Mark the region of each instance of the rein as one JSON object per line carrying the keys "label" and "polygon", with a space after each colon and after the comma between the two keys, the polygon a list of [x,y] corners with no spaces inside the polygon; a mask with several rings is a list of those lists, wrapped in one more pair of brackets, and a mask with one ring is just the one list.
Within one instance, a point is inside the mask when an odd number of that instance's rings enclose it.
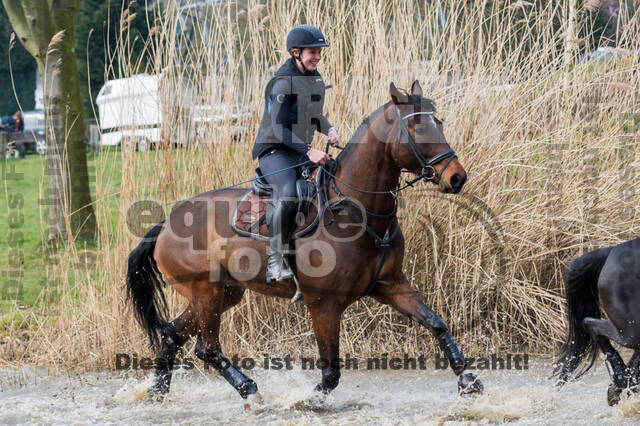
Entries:
{"label": "rein", "polygon": [[[237,188],[242,185],[256,181],[259,178],[255,177],[250,179],[227,186],[220,188],[215,189],[201,194],[202,195],[210,194],[230,189]],[[282,172],[287,170],[294,169],[308,165],[312,163],[309,159],[300,163],[287,167],[283,168],[267,174],[262,175],[262,177],[266,177],[274,175]],[[182,203],[180,202],[188,201],[192,197],[177,200],[162,204],[163,207],[173,204]]]}

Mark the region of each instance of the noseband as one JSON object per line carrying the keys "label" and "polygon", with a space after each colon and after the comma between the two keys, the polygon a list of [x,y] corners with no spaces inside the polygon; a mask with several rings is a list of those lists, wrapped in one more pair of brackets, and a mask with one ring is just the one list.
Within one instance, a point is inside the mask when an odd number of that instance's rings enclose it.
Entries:
{"label": "noseband", "polygon": [[[410,134],[404,120],[417,115],[433,115],[433,112],[416,112],[402,117],[398,108],[396,106],[396,113],[399,123],[398,136],[396,142],[396,159],[399,159],[399,151],[400,141],[403,135],[406,135],[409,145],[412,150],[422,169],[421,174],[416,178],[408,182],[411,185],[419,180],[432,181],[438,185],[444,171],[457,155],[454,149],[450,148],[439,154],[429,159],[425,158],[418,148],[414,139]],[[439,173],[436,174],[435,165],[446,159],[447,160]]]}

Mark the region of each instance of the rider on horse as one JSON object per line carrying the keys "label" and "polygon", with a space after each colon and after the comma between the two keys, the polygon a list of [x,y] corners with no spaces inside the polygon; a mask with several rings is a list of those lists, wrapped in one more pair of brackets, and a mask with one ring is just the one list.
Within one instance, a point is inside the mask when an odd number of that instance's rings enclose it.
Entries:
{"label": "rider on horse", "polygon": [[260,169],[268,183],[272,185],[273,191],[267,210],[267,220],[269,235],[268,265],[266,274],[267,282],[287,280],[293,278],[293,272],[284,262],[284,257],[288,252],[290,238],[295,226],[296,204],[296,190],[297,170],[291,167],[308,159],[314,163],[324,164],[330,159],[327,154],[310,146],[316,130],[328,136],[329,142],[334,146],[339,143],[338,133],[323,114],[323,108],[326,88],[316,66],[322,57],[322,47],[328,46],[324,36],[318,28],[308,25],[301,25],[292,29],[287,37],[286,47],[291,57],[276,72],[267,84],[264,95],[265,101],[263,116],[257,135],[252,153],[254,159],[258,158]]}

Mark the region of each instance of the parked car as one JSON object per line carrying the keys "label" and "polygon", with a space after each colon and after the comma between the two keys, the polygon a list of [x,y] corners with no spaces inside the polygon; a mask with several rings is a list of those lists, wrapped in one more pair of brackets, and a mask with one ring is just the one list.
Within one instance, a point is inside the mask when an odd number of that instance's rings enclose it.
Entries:
{"label": "parked car", "polygon": [[41,155],[45,155],[47,151],[45,125],[45,116],[43,110],[33,110],[24,112],[23,116],[24,118],[24,133],[35,139],[35,147],[34,151]]}
{"label": "parked car", "polygon": [[24,127],[22,131],[16,132],[12,131],[13,121],[13,116],[8,116],[2,117],[2,126],[0,129],[7,134],[5,154],[7,158],[16,157],[24,158],[28,150],[42,155],[46,155],[46,148],[45,125],[44,112],[40,110],[23,112]]}
{"label": "parked car", "polygon": [[248,107],[233,106],[229,106],[222,104],[214,105],[198,105],[193,108],[193,119],[197,143],[201,145],[205,145],[218,142],[223,142],[223,140],[215,140],[217,135],[219,139],[221,136],[219,129],[224,127],[228,121],[231,139],[236,140],[241,139],[243,135],[247,133],[248,129],[244,124],[252,115],[251,111]]}

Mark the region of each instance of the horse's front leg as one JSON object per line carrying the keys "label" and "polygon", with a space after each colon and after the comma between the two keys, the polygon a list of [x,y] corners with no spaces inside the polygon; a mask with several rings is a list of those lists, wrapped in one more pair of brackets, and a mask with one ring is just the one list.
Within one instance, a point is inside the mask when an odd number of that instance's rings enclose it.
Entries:
{"label": "horse's front leg", "polygon": [[421,299],[416,290],[412,288],[405,277],[402,275],[391,281],[391,285],[384,285],[378,284],[370,295],[380,302],[389,305],[401,313],[408,316],[429,329],[438,342],[454,373],[459,376],[458,389],[460,394],[469,394],[482,392],[484,386],[472,373],[464,373],[466,366],[465,357],[446,325],[439,315],[429,308]]}
{"label": "horse's front leg", "polygon": [[312,318],[313,327],[319,351],[322,374],[322,382],[316,386],[315,390],[327,394],[338,386],[340,376],[339,353],[339,338],[341,315],[344,310],[335,300],[326,300],[323,298],[307,304]]}

